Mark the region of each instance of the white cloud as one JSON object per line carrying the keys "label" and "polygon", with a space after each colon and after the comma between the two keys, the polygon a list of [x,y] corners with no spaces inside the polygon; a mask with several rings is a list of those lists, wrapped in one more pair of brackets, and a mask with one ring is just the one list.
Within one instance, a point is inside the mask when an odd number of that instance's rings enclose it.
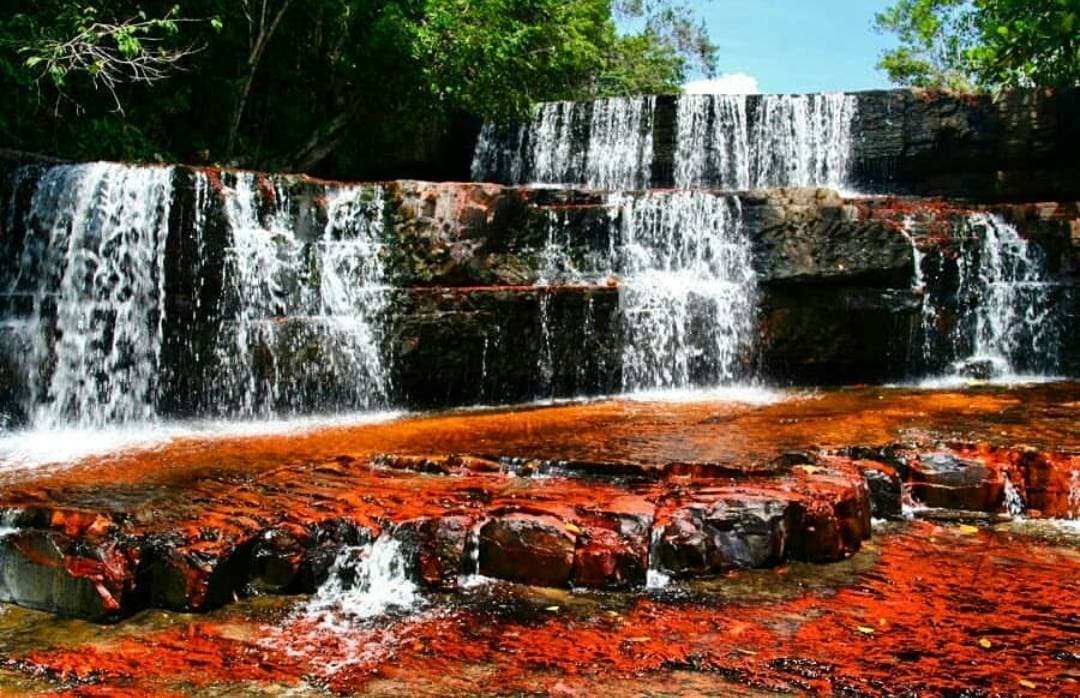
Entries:
{"label": "white cloud", "polygon": [[750,75],[742,73],[733,73],[731,74],[723,74],[713,79],[703,79],[687,83],[683,87],[684,93],[691,94],[754,94],[760,91],[757,79]]}

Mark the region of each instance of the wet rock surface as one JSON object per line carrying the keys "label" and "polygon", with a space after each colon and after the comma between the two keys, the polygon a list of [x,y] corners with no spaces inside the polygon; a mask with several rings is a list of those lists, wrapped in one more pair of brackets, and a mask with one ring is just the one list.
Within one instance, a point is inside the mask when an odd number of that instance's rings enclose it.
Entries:
{"label": "wet rock surface", "polygon": [[[67,470],[8,474],[0,505],[15,532],[2,537],[3,599],[67,615],[110,621],[149,606],[201,613],[245,595],[310,593],[320,586],[339,551],[388,535],[401,542],[409,577],[426,589],[457,592],[468,574],[560,588],[641,589],[650,568],[676,578],[714,577],[735,569],[773,567],[792,561],[834,563],[857,553],[871,534],[870,518],[896,518],[905,499],[938,512],[977,512],[1001,518],[1018,506],[1030,517],[1077,516],[1078,447],[1070,409],[1077,396],[1074,383],[1015,392],[989,388],[981,394],[866,390],[837,392],[755,407],[728,403],[608,403],[415,418],[294,435],[187,444],[88,461]],[[967,432],[969,441],[935,439],[935,433]]]}
{"label": "wet rock surface", "polygon": [[[175,442],[160,448],[94,458],[59,469],[1,471],[0,594],[13,605],[0,606],[0,685],[47,691],[230,692],[537,692],[572,684],[589,693],[616,685],[689,687],[722,673],[724,691],[875,694],[946,693],[976,684],[991,692],[1070,694],[1080,680],[1072,659],[1072,626],[1077,623],[1076,546],[1053,526],[1035,534],[1036,516],[1077,517],[1080,446],[1075,428],[1076,383],[1022,388],[978,388],[957,392],[873,388],[798,395],[771,404],[610,402],[425,416],[271,436]],[[367,621],[322,603],[314,616],[304,595],[319,590],[345,554],[357,557],[350,578],[361,577],[365,546],[389,537],[398,542],[403,583],[415,584],[425,603]],[[913,502],[936,522],[874,523],[898,513],[902,501]],[[1007,523],[1006,480],[1025,509],[1026,520]],[[667,588],[646,590],[647,580],[674,578]],[[92,620],[91,626],[23,609]]]}
{"label": "wet rock surface", "polygon": [[[1080,612],[1075,586],[1080,560],[1068,543],[1004,527],[973,527],[913,522],[880,530],[874,543],[849,560],[829,567],[794,563],[777,570],[743,570],[729,573],[720,584],[692,583],[682,595],[570,594],[492,582],[435,613],[349,625],[347,635],[332,633],[297,602],[279,597],[250,599],[204,616],[178,616],[152,610],[122,624],[105,627],[70,621],[59,630],[50,616],[13,607],[0,614],[0,688],[25,693],[33,691],[79,695],[125,691],[140,694],[268,693],[284,690],[296,695],[355,694],[459,694],[697,692],[731,695],[848,693],[867,696],[960,694],[976,687],[989,694],[1072,695],[1080,684],[1072,628]],[[390,643],[391,653],[370,650]]]}

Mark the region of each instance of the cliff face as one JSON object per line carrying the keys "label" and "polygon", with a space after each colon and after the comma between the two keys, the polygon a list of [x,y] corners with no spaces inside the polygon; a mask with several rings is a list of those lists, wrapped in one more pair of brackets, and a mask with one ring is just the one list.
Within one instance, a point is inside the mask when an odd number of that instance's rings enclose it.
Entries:
{"label": "cliff face", "polygon": [[860,93],[855,128],[853,176],[857,190],[951,197],[982,201],[1020,201],[1073,200],[1080,197],[1080,89],[1064,90],[1016,90],[994,98],[986,95],[964,96],[925,91],[887,91]]}
{"label": "cliff face", "polygon": [[[1080,272],[1080,211],[1075,203],[967,205],[888,197],[845,199],[827,190],[799,189],[741,193],[610,195],[584,191],[402,181],[351,187],[299,177],[266,176],[173,167],[168,222],[162,253],[162,328],[152,407],[160,415],[231,414],[245,400],[271,412],[381,405],[421,407],[509,402],[538,398],[612,393],[626,387],[624,357],[631,346],[626,248],[635,234],[633,216],[714,199],[736,215],[753,271],[749,292],[754,298],[749,341],[733,363],[740,375],[774,382],[837,383],[892,381],[926,375],[973,351],[952,346],[970,315],[960,275],[987,220],[1007,223],[1039,253],[1051,323],[1056,331],[1053,373],[1080,373],[1076,282]],[[40,180],[50,165],[8,158],[3,173],[0,372],[7,387],[0,409],[12,423],[25,420],[35,371],[54,370],[47,362],[26,365],[44,341],[59,341],[49,305],[58,293],[35,265],[48,241],[40,213]],[[347,212],[348,230],[372,228],[378,247],[356,253],[355,260],[378,259],[381,270],[377,282],[363,281],[382,295],[370,322],[385,350],[379,380],[343,392],[339,374],[362,369],[343,362],[340,342],[326,340],[326,308],[305,301],[314,289],[326,294],[332,219]],[[248,243],[267,250],[244,271],[272,284],[272,302],[258,305],[237,288],[237,230],[261,225]],[[237,353],[246,357],[241,369],[252,376],[240,393],[222,388]],[[233,210],[242,194],[253,202],[244,219]],[[350,345],[349,361],[363,361],[365,353]],[[712,375],[691,360],[690,375]],[[222,350],[221,337],[241,336]],[[669,234],[683,224],[662,222]],[[932,323],[924,309],[933,298]]]}

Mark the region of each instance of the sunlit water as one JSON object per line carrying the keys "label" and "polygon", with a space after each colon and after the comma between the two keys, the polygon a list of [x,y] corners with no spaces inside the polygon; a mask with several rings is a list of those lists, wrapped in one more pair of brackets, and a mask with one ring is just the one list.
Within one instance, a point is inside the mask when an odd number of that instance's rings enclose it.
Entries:
{"label": "sunlit water", "polygon": [[83,427],[33,429],[8,432],[0,431],[0,472],[71,464],[90,457],[112,455],[127,451],[160,448],[176,442],[192,439],[228,439],[280,434],[296,434],[337,427],[380,423],[400,417],[405,412],[395,411],[317,415],[280,419],[254,420],[201,420],[119,425],[99,428]]}

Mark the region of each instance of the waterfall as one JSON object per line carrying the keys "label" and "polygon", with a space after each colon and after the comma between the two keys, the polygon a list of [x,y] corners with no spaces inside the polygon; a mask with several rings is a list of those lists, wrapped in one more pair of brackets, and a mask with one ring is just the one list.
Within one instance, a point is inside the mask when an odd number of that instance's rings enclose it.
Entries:
{"label": "waterfall", "polygon": [[623,323],[623,379],[624,389],[683,388],[695,385],[728,383],[740,377],[741,363],[750,345],[756,307],[756,287],[749,242],[742,233],[739,199],[706,192],[681,191],[677,192],[653,192],[624,199],[619,207],[621,234],[618,265],[622,275],[620,304]]}
{"label": "waterfall", "polygon": [[[745,377],[743,366],[752,345],[757,297],[750,242],[743,232],[741,204],[737,197],[706,191],[654,191],[637,194],[612,193],[608,196],[609,214],[606,249],[571,249],[573,232],[559,213],[548,214],[548,240],[540,255],[542,271],[538,284],[604,284],[610,279],[619,279],[619,308],[621,332],[623,389],[633,391],[726,385]],[[541,335],[545,345],[540,369],[548,381],[551,371],[549,315],[544,294],[540,309]],[[584,342],[591,330],[587,314],[580,329]]]}
{"label": "waterfall", "polygon": [[408,573],[408,563],[400,542],[384,532],[373,544],[346,547],[339,553],[330,570],[328,579],[317,591],[305,608],[306,613],[332,623],[335,618],[367,619],[395,610],[411,610],[420,603],[419,589]]}
{"label": "waterfall", "polygon": [[474,155],[471,172],[474,180],[507,182],[513,184],[575,184],[605,190],[641,189],[649,186],[653,157],[653,131],[654,97],[602,99],[591,102],[550,102],[537,105],[532,119],[527,125],[503,134],[493,123],[483,126]]}
{"label": "waterfall", "polygon": [[[1025,373],[1048,374],[1057,369],[1058,361],[1060,319],[1055,315],[1056,305],[1054,293],[1058,285],[1048,280],[1044,256],[1041,250],[1021,237],[1016,228],[997,215],[978,213],[967,217],[962,233],[963,237],[956,263],[958,284],[955,299],[957,319],[947,343],[953,348],[954,372],[984,378]],[[938,345],[936,321],[948,300],[944,291],[924,295],[923,328],[925,347]]]}
{"label": "waterfall", "polygon": [[900,230],[911,246],[913,263],[912,282],[912,291],[923,299],[920,307],[921,345],[918,351],[922,362],[932,362],[934,355],[934,337],[939,319],[939,308],[927,298],[928,290],[927,278],[924,266],[926,255],[919,247],[914,234],[915,222],[912,217],[906,216],[903,221]]}
{"label": "waterfall", "polygon": [[[299,230],[304,219],[293,212],[288,188],[272,181],[259,183],[252,173],[239,173],[232,187],[225,191],[225,215],[231,234],[231,247],[226,251],[225,280],[226,311],[216,353],[217,389],[216,402],[248,416],[329,408],[360,408],[384,405],[389,395],[389,372],[386,365],[382,321],[391,300],[384,267],[383,190],[379,187],[328,188],[324,193],[328,221],[314,239],[305,239]],[[298,366],[281,363],[286,357],[300,357]]]}
{"label": "waterfall", "polygon": [[690,188],[703,185],[713,177],[731,189],[742,190],[751,188],[750,145],[746,97],[734,95],[683,95],[678,98],[675,167],[675,185],[680,188]]}
{"label": "waterfall", "polygon": [[663,530],[661,527],[655,527],[651,534],[648,558],[648,565],[646,573],[646,589],[652,591],[659,591],[667,588],[671,585],[672,579],[670,575],[660,568],[658,551],[660,546]]}
{"label": "waterfall", "polygon": [[[838,93],[815,95],[682,95],[677,98],[673,161],[673,182],[680,189],[711,187],[733,190],[774,187],[821,186],[842,189],[848,184],[853,124],[857,109],[857,97]],[[585,102],[549,102],[538,105],[529,124],[511,130],[487,123],[482,129],[473,155],[472,176],[477,181],[502,181],[513,184],[550,184],[581,185],[608,190],[648,189],[652,178],[656,101],[653,97]]]}
{"label": "waterfall", "polygon": [[25,220],[26,237],[19,273],[36,279],[31,325],[31,349],[25,361],[31,388],[26,411],[37,426],[54,427],[64,425],[100,426],[107,423],[152,420],[156,415],[156,398],[165,314],[164,257],[172,197],[172,168],[97,164],[52,166],[38,180]]}
{"label": "waterfall", "polygon": [[776,187],[823,186],[841,189],[847,184],[852,138],[852,126],[858,102],[854,96],[838,93],[815,95],[681,95],[678,100],[674,181],[678,188],[714,186],[729,190]]}

